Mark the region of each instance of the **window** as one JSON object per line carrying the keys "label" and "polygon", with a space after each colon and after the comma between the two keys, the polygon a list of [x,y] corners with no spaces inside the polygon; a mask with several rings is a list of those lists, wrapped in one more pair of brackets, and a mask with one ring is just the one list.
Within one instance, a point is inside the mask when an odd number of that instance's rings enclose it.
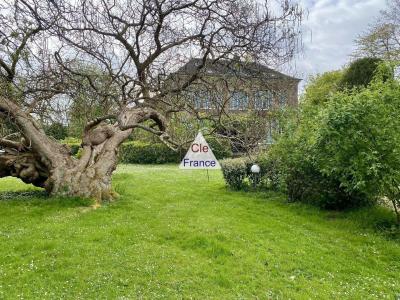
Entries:
{"label": "window", "polygon": [[266,143],[269,144],[273,144],[274,142],[273,136],[274,132],[274,126],[273,121],[270,121],[269,123],[268,121],[267,128]]}
{"label": "window", "polygon": [[220,109],[224,104],[224,103],[221,91],[215,89],[210,92],[211,105],[213,109]]}
{"label": "window", "polygon": [[248,107],[248,97],[246,93],[241,91],[237,91],[232,93],[230,101],[230,109],[233,110],[246,110]]}
{"label": "window", "polygon": [[195,109],[210,109],[211,107],[211,103],[208,92],[206,91],[196,91],[192,93],[193,104]]}
{"label": "window", "polygon": [[201,101],[201,98],[196,95],[194,95],[194,108],[197,109],[201,109],[201,103],[202,105]]}
{"label": "window", "polygon": [[280,92],[278,95],[279,106],[282,108],[286,106],[287,102],[287,97],[285,93],[284,92]]}
{"label": "window", "polygon": [[205,109],[212,109],[212,98],[211,100],[210,95],[209,93],[205,93],[203,100],[203,104],[202,108]]}
{"label": "window", "polygon": [[194,108],[195,109],[199,109],[210,110],[215,108],[221,105],[222,101],[221,95],[216,91],[197,90],[199,91],[192,91],[187,93],[186,96],[192,104]]}
{"label": "window", "polygon": [[273,95],[271,91],[257,91],[254,95],[254,108],[258,110],[268,110],[272,108],[273,104]]}
{"label": "window", "polygon": [[274,120],[270,120],[267,124],[266,133],[266,138],[265,142],[268,144],[272,144],[275,142],[274,137],[275,135],[283,133],[279,125],[279,123],[276,119],[272,119]]}
{"label": "window", "polygon": [[199,97],[198,93],[193,91],[186,91],[182,94],[184,101],[186,101],[192,105],[194,109],[201,109],[202,101],[201,102],[201,97]]}

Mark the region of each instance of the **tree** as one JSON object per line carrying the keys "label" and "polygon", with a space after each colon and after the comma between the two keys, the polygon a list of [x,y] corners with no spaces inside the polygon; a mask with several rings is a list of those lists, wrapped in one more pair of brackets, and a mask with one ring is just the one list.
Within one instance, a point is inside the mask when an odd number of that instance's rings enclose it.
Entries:
{"label": "tree", "polygon": [[315,162],[326,176],[337,178],[341,186],[349,193],[360,192],[371,198],[386,197],[391,201],[397,216],[397,221],[400,225],[400,155],[400,139],[399,135],[400,123],[398,116],[400,112],[400,83],[395,80],[386,80],[391,72],[391,68],[379,67],[380,75],[366,88],[359,91],[353,91],[349,93],[338,93],[333,96],[329,104],[319,118],[319,126],[316,135],[315,148],[319,151],[315,152]]}
{"label": "tree", "polygon": [[357,48],[353,55],[356,58],[369,57],[380,58],[384,60],[390,60],[394,61],[400,59],[400,0],[389,0],[387,9],[382,11],[378,21],[371,25],[369,27],[367,31],[359,36],[355,41]]}
{"label": "tree", "polygon": [[269,156],[276,161],[290,200],[309,202],[325,208],[340,209],[368,204],[380,198],[386,198],[391,201],[397,216],[397,220],[400,225],[400,136],[400,119],[396,116],[400,115],[400,82],[390,77],[393,66],[383,64],[379,66],[373,81],[368,86],[355,89],[344,89],[330,94],[328,101],[323,102],[316,105],[311,101],[306,100],[301,104],[300,119],[291,119],[287,122],[290,127],[272,148]]}
{"label": "tree", "polygon": [[342,78],[341,86],[346,88],[361,87],[366,87],[372,80],[379,65],[383,61],[378,58],[365,57],[367,58],[361,58],[354,61],[349,66],[345,71]]}
{"label": "tree", "polygon": [[317,105],[323,103],[327,101],[329,96],[341,89],[341,83],[343,75],[343,70],[338,70],[336,71],[332,71],[317,75],[310,78],[309,82],[306,87],[305,92],[303,99],[304,100]]}
{"label": "tree", "polygon": [[353,55],[358,58],[365,57],[369,57],[380,58],[386,60],[398,60],[400,57],[400,45],[399,38],[400,34],[398,25],[387,23],[382,24],[378,23],[373,25],[363,34],[358,37],[355,42],[356,42],[357,49]]}
{"label": "tree", "polygon": [[118,97],[118,88],[114,85],[107,84],[110,80],[107,73],[92,67],[93,68],[76,64],[75,69],[79,73],[88,73],[92,74],[92,77],[96,77],[98,87],[103,85],[108,87],[108,96],[97,97],[97,91],[92,89],[89,82],[86,80],[81,80],[80,76],[74,76],[71,73],[71,77],[80,82],[73,91],[70,91],[71,100],[66,112],[68,127],[68,135],[74,137],[79,138],[85,125],[91,120],[105,115],[114,109],[115,104],[114,97]]}
{"label": "tree", "polygon": [[[142,129],[154,134],[175,150],[179,145],[170,139],[167,130],[167,118],[170,113],[183,110],[193,112],[192,107],[173,96],[183,92],[201,77],[206,66],[228,57],[247,55],[258,61],[279,63],[286,62],[293,57],[297,49],[302,11],[296,6],[285,0],[279,9],[253,1],[223,0],[136,0],[107,1],[95,0],[63,1],[14,0],[1,4],[0,26],[1,30],[0,67],[1,82],[8,87],[0,95],[0,119],[15,125],[18,130],[0,139],[0,145],[6,151],[0,154],[0,176],[16,176],[28,183],[43,187],[52,195],[60,195],[90,197],[100,200],[112,198],[111,176],[116,167],[119,145],[128,138],[134,129]],[[51,109],[54,99],[73,99],[72,94],[81,88],[83,81],[99,99],[113,99],[113,104],[105,114],[90,121],[82,128],[82,154],[80,159],[73,158],[69,150],[46,134],[40,121]],[[192,75],[186,78],[178,78],[174,84],[165,85],[163,79],[167,78],[183,64],[193,57],[201,58]],[[80,65],[91,66],[108,75],[104,78],[96,72],[75,67]]]}

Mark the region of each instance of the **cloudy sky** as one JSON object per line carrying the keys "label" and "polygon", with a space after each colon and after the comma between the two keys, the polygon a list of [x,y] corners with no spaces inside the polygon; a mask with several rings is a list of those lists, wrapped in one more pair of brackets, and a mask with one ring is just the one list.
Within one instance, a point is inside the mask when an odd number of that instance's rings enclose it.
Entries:
{"label": "cloudy sky", "polygon": [[[348,63],[350,56],[354,49],[354,41],[360,33],[366,30],[371,23],[379,16],[379,11],[386,7],[386,0],[300,0],[301,5],[308,11],[308,17],[304,22],[304,34],[303,39],[304,51],[300,56],[295,63],[296,76],[305,79],[310,75],[327,71],[337,69]],[[302,81],[304,86],[305,80]]]}

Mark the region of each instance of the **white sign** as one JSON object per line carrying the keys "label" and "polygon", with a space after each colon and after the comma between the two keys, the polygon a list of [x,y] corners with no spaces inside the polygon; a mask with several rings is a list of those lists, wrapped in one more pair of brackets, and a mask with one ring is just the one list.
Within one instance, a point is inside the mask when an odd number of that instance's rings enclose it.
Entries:
{"label": "white sign", "polygon": [[212,151],[201,132],[199,132],[196,137],[182,161],[179,167],[181,169],[219,169],[221,168],[219,163],[215,157]]}

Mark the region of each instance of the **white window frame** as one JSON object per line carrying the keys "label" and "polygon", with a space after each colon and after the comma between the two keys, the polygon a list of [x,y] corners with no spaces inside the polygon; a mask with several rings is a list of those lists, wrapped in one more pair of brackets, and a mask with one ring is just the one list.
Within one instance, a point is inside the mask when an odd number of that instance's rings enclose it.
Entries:
{"label": "white window frame", "polygon": [[271,91],[267,90],[262,90],[260,91],[256,91],[254,94],[254,108],[257,110],[268,110],[272,109],[273,105],[273,94]]}
{"label": "white window frame", "polygon": [[[229,109],[232,110],[247,110],[249,105],[249,99],[248,94],[244,91],[236,91],[232,92],[229,105]],[[231,105],[234,103],[236,105]]]}

